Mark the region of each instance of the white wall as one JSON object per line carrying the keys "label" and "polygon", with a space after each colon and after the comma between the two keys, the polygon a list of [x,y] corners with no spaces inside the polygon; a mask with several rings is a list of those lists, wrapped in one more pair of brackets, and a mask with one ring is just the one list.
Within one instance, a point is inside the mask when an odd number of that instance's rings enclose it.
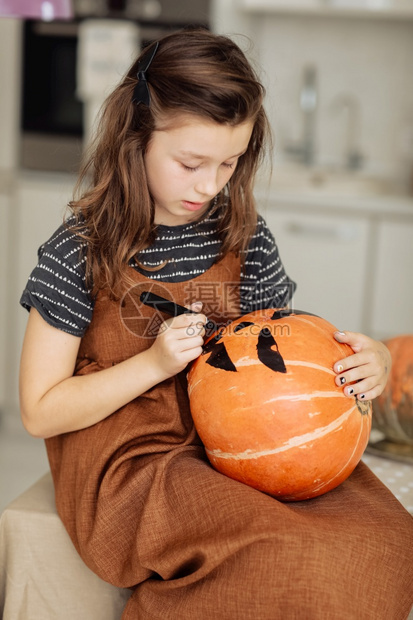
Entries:
{"label": "white wall", "polygon": [[339,96],[346,95],[358,102],[360,114],[360,129],[357,133],[359,146],[365,158],[364,168],[366,172],[402,178],[406,186],[410,180],[413,168],[413,20],[310,16],[275,13],[249,14],[235,13],[237,0],[216,0],[213,25],[217,31],[227,33],[244,33],[251,37],[254,46],[253,57],[258,59],[262,69],[262,79],[268,90],[267,107],[275,135],[277,160],[284,160],[283,147],[285,143],[300,140],[302,135],[302,117],[299,101],[303,67],[309,64],[316,65],[318,76],[319,102],[317,114],[317,130],[318,164],[343,164],[348,125],[346,110],[333,105]]}
{"label": "white wall", "polygon": [[390,22],[349,19],[270,17],[260,22],[258,38],[261,58],[267,74],[272,120],[281,148],[284,140],[300,138],[301,114],[298,106],[302,67],[306,64],[313,64],[317,67],[319,88],[318,133],[319,159],[323,162],[339,162],[343,155],[345,145],[346,121],[345,111],[335,109],[334,103],[340,95],[351,95],[360,105],[360,148],[366,158],[366,167],[373,172],[398,174],[405,167],[406,155],[403,150],[403,135],[413,124],[413,22]]}

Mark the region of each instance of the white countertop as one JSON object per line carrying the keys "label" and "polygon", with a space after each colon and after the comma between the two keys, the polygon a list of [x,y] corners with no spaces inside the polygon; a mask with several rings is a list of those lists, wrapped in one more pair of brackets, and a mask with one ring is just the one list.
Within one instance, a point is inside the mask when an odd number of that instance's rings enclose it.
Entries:
{"label": "white countertop", "polygon": [[413,219],[413,197],[394,195],[379,195],[361,196],[346,194],[309,191],[279,190],[275,187],[266,188],[262,186],[256,186],[254,193],[257,201],[261,207],[268,203],[275,205],[292,205],[308,210],[315,208],[322,210],[326,209],[343,212],[343,210],[354,212],[354,215],[377,215],[406,216]]}
{"label": "white countertop", "polygon": [[355,215],[387,215],[413,218],[413,187],[409,195],[406,182],[383,176],[372,175],[363,170],[353,171],[335,167],[310,167],[292,163],[286,163],[279,165],[274,165],[271,176],[266,176],[264,171],[258,176],[254,192],[260,207],[271,206],[294,206],[305,210],[314,208],[340,213],[344,210]]}
{"label": "white countertop", "polygon": [[268,184],[256,184],[254,192],[259,208],[283,206],[292,206],[308,210],[318,209],[324,211],[335,212],[343,214],[343,211],[350,212],[354,215],[385,215],[406,217],[413,220],[413,196],[388,193],[379,194],[369,193],[360,193],[348,191],[337,191],[327,189],[307,188],[302,187],[296,188],[278,187],[276,183]]}

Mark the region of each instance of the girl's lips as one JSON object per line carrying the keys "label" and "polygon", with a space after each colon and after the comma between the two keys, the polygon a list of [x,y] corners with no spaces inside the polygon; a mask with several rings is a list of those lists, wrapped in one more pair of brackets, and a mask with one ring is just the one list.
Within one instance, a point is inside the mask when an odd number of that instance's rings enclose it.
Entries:
{"label": "girl's lips", "polygon": [[206,203],[204,202],[200,203],[187,201],[183,200],[182,203],[185,209],[189,210],[190,211],[197,211],[203,208]]}

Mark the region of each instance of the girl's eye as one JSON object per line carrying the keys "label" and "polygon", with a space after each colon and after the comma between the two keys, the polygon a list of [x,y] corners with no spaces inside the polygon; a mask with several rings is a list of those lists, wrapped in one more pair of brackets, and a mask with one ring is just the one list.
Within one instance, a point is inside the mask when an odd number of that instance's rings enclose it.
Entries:
{"label": "girl's eye", "polygon": [[[199,170],[200,166],[191,167],[182,163],[182,167],[187,171],[191,172],[195,172]],[[236,162],[231,163],[227,163],[225,162],[222,164],[225,168],[232,169],[235,167]]]}

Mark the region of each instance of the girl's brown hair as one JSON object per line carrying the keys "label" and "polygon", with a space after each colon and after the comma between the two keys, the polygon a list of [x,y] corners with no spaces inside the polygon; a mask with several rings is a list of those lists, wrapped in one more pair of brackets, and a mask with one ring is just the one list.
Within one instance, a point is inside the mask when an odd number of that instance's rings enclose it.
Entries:
{"label": "girl's brown hair", "polygon": [[89,155],[82,167],[77,186],[78,193],[89,178],[90,187],[76,200],[71,201],[69,205],[76,218],[78,231],[87,243],[88,278],[93,284],[93,293],[106,286],[114,297],[118,297],[130,282],[128,275],[128,263],[132,257],[139,260],[139,253],[153,241],[156,235],[154,220],[154,206],[147,186],[144,162],[144,154],[152,134],[161,121],[169,120],[173,115],[191,114],[215,122],[234,126],[247,121],[253,121],[254,127],[247,151],[240,159],[232,177],[218,198],[217,207],[227,202],[219,227],[222,259],[229,251],[239,253],[245,249],[255,229],[257,216],[252,192],[255,174],[263,156],[263,148],[270,135],[268,122],[263,107],[264,89],[242,51],[230,38],[217,35],[203,29],[193,29],[173,33],[160,40],[158,49],[146,74],[151,98],[150,107],[131,101],[137,81],[138,63],[145,51],[140,56],[104,104],[96,138]]}

